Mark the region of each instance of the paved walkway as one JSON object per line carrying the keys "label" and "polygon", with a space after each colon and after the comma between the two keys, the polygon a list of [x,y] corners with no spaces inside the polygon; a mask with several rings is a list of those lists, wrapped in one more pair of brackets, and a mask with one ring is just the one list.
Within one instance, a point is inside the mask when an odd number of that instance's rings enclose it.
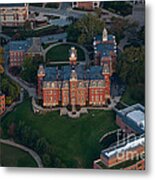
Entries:
{"label": "paved walkway", "polygon": [[20,149],[30,154],[32,157],[36,162],[39,168],[42,168],[43,166],[42,161],[38,154],[32,150],[22,145],[18,144],[14,142],[13,141],[0,139],[0,143],[6,144]]}
{"label": "paved walkway", "polygon": [[26,90],[28,93],[30,97],[34,97],[36,94],[36,89],[35,88],[28,85],[28,83],[27,83],[21,79],[12,75],[13,74],[9,73],[8,68],[8,61],[9,57],[7,47],[5,50],[5,65],[4,66],[5,70],[5,74],[11,79],[18,84],[19,84],[19,86]]}

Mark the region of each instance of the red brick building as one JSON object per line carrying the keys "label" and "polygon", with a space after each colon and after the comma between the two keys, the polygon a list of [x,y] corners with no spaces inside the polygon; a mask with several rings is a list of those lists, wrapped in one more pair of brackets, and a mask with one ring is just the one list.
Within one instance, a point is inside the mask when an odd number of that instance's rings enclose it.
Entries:
{"label": "red brick building", "polygon": [[66,66],[62,66],[61,69],[54,67],[48,67],[44,68],[41,64],[38,71],[38,88],[37,90],[38,94],[38,98],[43,99],[43,107],[65,106],[69,105],[73,106],[73,107],[77,105],[82,106],[88,106],[86,105],[95,106],[101,106],[105,105],[110,98],[110,68],[108,63],[106,63],[102,66],[92,66],[88,68],[84,65],[77,65],[77,52],[75,48],[71,48],[69,60],[70,60],[70,65]]}
{"label": "red brick building", "polygon": [[92,10],[96,8],[99,8],[100,4],[100,2],[98,1],[93,1],[89,2],[73,2],[72,4],[72,8],[76,9],[87,10]]}
{"label": "red brick building", "polygon": [[115,72],[116,65],[117,49],[117,44],[114,35],[108,34],[108,31],[104,28],[102,35],[98,35],[94,37],[94,44],[93,42],[94,47],[94,51],[95,57],[94,55],[95,60],[95,64],[103,66],[102,65],[107,62],[110,68],[110,73],[111,75],[114,71]]}
{"label": "red brick building", "polygon": [[29,15],[28,4],[22,3],[15,3],[13,4],[0,4],[0,12],[1,12],[0,14],[1,18],[0,16],[2,26],[23,26],[26,21],[27,20],[28,20]]}
{"label": "red brick building", "polygon": [[26,51],[27,51],[30,46],[30,42],[26,40],[23,40],[19,41],[11,41],[9,44],[9,48],[10,62],[9,66],[12,67],[17,66],[15,67],[20,67],[23,63]]}
{"label": "red brick building", "polygon": [[138,170],[144,170],[145,168],[145,161],[144,157],[145,149],[144,143],[145,145],[145,139],[142,135],[141,137],[137,137],[137,139],[134,138],[126,143],[122,142],[121,144],[114,146],[111,147],[101,151],[100,159],[94,161],[94,169],[120,169],[129,170],[133,169]]}
{"label": "red brick building", "polygon": [[0,115],[2,115],[5,111],[5,95],[0,92]]}
{"label": "red brick building", "polygon": [[32,38],[28,38],[27,40],[11,41],[9,44],[9,48],[10,62],[9,66],[12,67],[21,67],[23,63],[25,57],[31,57],[38,56],[42,56],[42,51],[40,38],[39,37],[36,37]]}

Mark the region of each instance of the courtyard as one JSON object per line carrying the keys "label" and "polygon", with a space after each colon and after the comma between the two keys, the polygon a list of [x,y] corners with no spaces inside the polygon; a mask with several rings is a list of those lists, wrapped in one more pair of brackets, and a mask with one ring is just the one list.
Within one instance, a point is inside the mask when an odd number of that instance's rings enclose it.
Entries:
{"label": "courtyard", "polygon": [[64,44],[56,46],[53,47],[47,52],[46,57],[46,61],[48,62],[57,61],[61,62],[59,61],[65,62],[65,61],[69,62],[69,51],[73,45],[77,50],[77,57],[78,61],[83,61],[85,60],[85,56],[84,52],[81,48],[74,45]]}

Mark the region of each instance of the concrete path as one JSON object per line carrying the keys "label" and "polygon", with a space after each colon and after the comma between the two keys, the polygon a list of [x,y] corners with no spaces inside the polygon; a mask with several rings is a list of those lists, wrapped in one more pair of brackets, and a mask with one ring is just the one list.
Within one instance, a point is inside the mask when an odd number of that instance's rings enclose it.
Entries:
{"label": "concrete path", "polygon": [[32,150],[22,145],[18,144],[14,142],[13,141],[0,139],[0,143],[6,144],[20,149],[30,154],[32,157],[36,162],[39,168],[42,168],[43,166],[42,161],[38,154]]}

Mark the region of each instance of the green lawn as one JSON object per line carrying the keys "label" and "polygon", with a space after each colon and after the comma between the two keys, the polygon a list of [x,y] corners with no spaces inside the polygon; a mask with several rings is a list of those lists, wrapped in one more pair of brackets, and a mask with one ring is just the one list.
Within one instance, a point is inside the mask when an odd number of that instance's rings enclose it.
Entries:
{"label": "green lawn", "polygon": [[4,144],[0,144],[0,162],[1,166],[12,167],[37,167],[37,164],[36,163],[29,154],[21,150],[11,146]]}
{"label": "green lawn", "polygon": [[[62,44],[64,45],[59,45],[52,48],[47,52],[46,57],[47,62],[50,61],[69,61],[69,52],[70,48],[74,45]],[[74,46],[77,50],[78,61],[82,61],[86,59],[85,58],[83,50],[81,48]]]}
{"label": "green lawn", "polygon": [[52,146],[55,153],[57,157],[59,157],[66,167],[75,168],[92,168],[93,161],[99,157],[102,147],[99,143],[99,139],[100,139],[102,135],[110,131],[118,128],[115,123],[115,115],[112,111],[94,110],[91,111],[87,114],[83,115],[78,119],[71,119],[65,116],[60,117],[59,112],[52,112],[45,115],[34,115],[31,108],[31,102],[28,100],[21,105],[17,107],[15,111],[7,115],[3,120],[3,125],[8,123],[20,121],[20,120],[25,121],[25,123],[29,125],[34,129],[38,130],[42,137],[46,137]]}

